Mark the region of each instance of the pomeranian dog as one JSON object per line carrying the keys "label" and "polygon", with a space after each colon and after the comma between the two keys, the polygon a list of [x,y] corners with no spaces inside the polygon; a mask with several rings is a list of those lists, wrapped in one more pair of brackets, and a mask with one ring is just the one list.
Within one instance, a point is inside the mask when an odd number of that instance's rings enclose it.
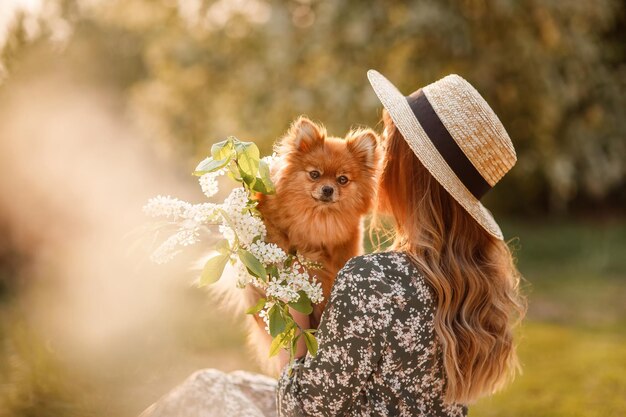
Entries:
{"label": "pomeranian dog", "polygon": [[[375,194],[380,153],[378,135],[371,129],[352,129],[345,138],[329,137],[325,128],[304,117],[299,117],[291,126],[287,133],[277,144],[275,148],[279,160],[272,167],[271,175],[276,187],[276,193],[272,195],[259,195],[258,209],[262,215],[267,229],[266,241],[276,244],[287,252],[295,251],[305,258],[321,265],[321,269],[309,271],[322,285],[324,301],[314,306],[311,316],[311,326],[317,328],[337,273],[349,259],[362,253],[362,217],[370,210]],[[271,337],[266,333],[264,321],[256,314],[250,330],[250,343],[259,350],[259,356],[267,358]],[[247,305],[254,305],[262,295],[254,288],[245,288]],[[266,369],[275,372],[277,363],[265,362]]]}

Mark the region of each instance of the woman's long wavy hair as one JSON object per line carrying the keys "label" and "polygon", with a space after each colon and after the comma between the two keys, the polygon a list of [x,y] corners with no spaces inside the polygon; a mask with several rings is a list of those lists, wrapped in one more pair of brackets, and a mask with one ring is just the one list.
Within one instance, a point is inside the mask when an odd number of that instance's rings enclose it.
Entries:
{"label": "woman's long wavy hair", "polygon": [[436,295],[437,305],[434,326],[443,351],[443,362],[447,381],[445,396],[445,402],[470,403],[483,396],[497,391],[513,378],[520,368],[513,339],[513,329],[526,313],[526,302],[519,289],[521,277],[516,268],[512,253],[507,243],[492,237],[465,211],[431,175],[415,156],[385,110],[382,118],[386,131],[383,140],[385,150],[378,197],[379,204],[374,213],[372,227],[380,231],[380,212],[391,214],[395,221],[395,231],[392,249],[406,252],[413,260]]}

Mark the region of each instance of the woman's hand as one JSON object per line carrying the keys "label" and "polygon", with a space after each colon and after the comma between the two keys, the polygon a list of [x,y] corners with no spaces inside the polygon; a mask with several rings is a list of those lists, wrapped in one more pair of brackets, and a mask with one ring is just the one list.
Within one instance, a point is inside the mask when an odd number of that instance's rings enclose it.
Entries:
{"label": "woman's hand", "polygon": [[[299,312],[295,310],[290,307],[289,310],[294,320],[299,327],[296,331],[299,336],[301,333],[300,328],[305,330],[310,328],[310,319],[308,315]],[[306,355],[307,351],[306,345],[303,337],[299,337],[296,344],[296,348],[294,357],[297,359],[302,357]],[[280,367],[282,368],[289,363],[290,359],[289,352],[285,350],[281,350],[279,354]]]}

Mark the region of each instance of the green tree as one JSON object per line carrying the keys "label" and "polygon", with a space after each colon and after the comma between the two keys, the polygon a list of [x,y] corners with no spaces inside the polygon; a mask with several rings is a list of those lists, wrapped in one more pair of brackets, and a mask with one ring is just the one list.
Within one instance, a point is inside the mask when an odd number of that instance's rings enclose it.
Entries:
{"label": "green tree", "polygon": [[379,1],[253,0],[205,0],[181,1],[117,0],[104,2],[64,2],[65,11],[77,25],[76,37],[93,30],[103,37],[115,34],[104,61],[138,60],[140,70],[127,80],[128,106],[133,119],[169,150],[197,158],[206,153],[208,145],[231,134],[263,143],[265,153],[294,117],[304,113],[327,124],[331,133],[340,136],[353,124],[377,124],[381,107],[369,87],[364,72],[374,67],[390,78],[406,94],[451,72],[459,73],[477,87],[503,121],[518,151],[519,165],[488,198],[487,204],[511,211],[564,211],[571,207],[601,203],[624,204],[626,140],[624,46],[622,39],[625,17],[624,3],[615,0],[589,2],[516,0]]}

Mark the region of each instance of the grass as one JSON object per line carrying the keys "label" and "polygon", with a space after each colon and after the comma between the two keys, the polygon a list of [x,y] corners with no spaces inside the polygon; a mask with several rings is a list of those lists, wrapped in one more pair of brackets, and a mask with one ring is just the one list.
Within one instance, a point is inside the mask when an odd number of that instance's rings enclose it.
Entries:
{"label": "grass", "polygon": [[524,372],[507,390],[470,407],[470,416],[564,417],[621,416],[626,415],[626,375],[623,368],[626,363],[626,336],[610,330],[583,329],[567,326],[530,321],[522,329],[523,338],[519,350]]}
{"label": "grass", "polygon": [[566,417],[622,416],[626,414],[626,279],[626,222],[616,220],[600,223],[583,223],[561,222],[550,224],[517,223],[505,224],[505,234],[520,236],[519,268],[528,281],[529,305],[528,317],[520,331],[519,353],[523,368],[523,375],[504,391],[481,401],[470,408],[470,416]]}
{"label": "grass", "polygon": [[[520,237],[514,244],[520,246],[518,265],[528,282],[525,286],[529,299],[529,313],[519,333],[519,353],[524,372],[505,390],[470,406],[469,417],[495,416],[518,417],[609,417],[626,415],[626,287],[626,219],[600,222],[552,222],[510,221],[502,224],[505,235]],[[133,336],[134,346],[112,353],[108,361],[89,371],[59,360],[35,329],[20,320],[19,300],[0,301],[0,417],[81,416],[105,417],[132,416],[197,368],[212,367],[227,370],[240,369],[257,370],[242,345],[244,332],[241,326],[214,310],[205,293],[197,289],[181,288],[180,293],[171,293],[182,301],[183,308],[163,316],[162,331],[174,333],[174,345],[165,347],[162,338],[150,336],[149,328],[142,337]]]}

